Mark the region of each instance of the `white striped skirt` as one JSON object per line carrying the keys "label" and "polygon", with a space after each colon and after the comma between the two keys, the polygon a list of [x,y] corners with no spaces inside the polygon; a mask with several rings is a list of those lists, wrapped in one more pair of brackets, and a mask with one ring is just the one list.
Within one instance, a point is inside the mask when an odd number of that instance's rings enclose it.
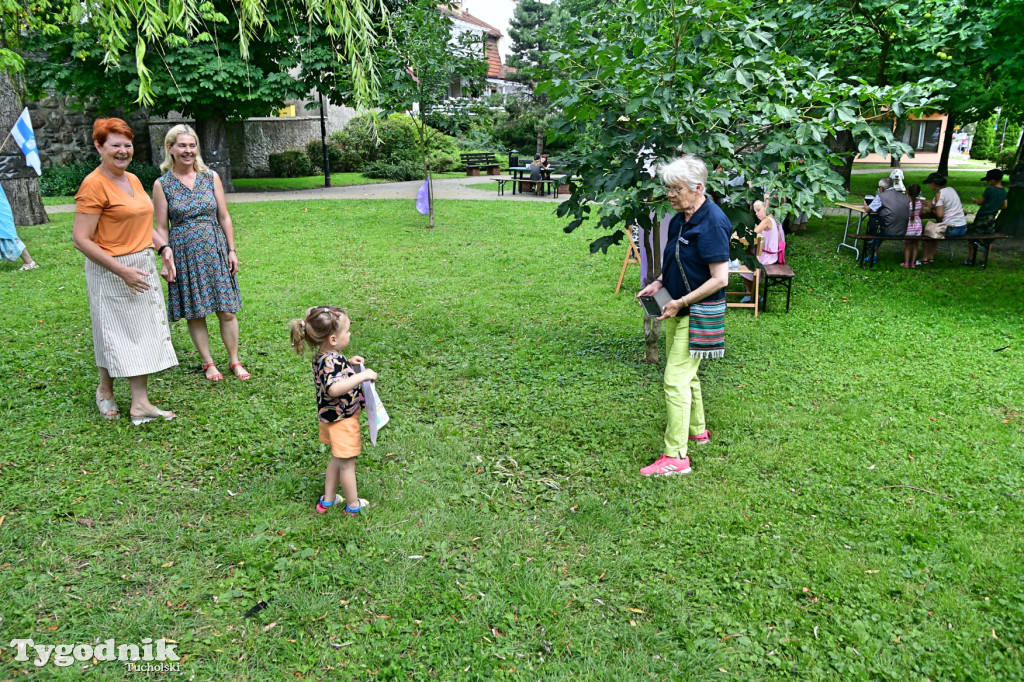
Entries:
{"label": "white striped skirt", "polygon": [[149,272],[150,290],[134,295],[123,280],[105,268],[86,258],[85,271],[92,325],[95,358],[97,366],[106,369],[112,377],[128,377],[148,375],[177,365],[178,361],[171,342],[170,331],[160,278],[156,270],[152,251],[146,250],[114,258],[122,264]]}

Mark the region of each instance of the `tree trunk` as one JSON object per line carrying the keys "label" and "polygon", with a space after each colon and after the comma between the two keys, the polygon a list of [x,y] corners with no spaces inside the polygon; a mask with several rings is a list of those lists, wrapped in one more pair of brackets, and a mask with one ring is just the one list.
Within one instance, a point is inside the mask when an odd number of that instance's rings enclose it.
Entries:
{"label": "tree trunk", "polygon": [[323,93],[319,93],[320,107],[320,119],[322,152],[322,162],[325,179],[325,188],[331,188],[331,171],[329,159],[328,141],[327,137],[325,115],[325,105]]}
{"label": "tree trunk", "polygon": [[1007,204],[1007,208],[999,213],[997,225],[998,231],[1017,238],[1024,237],[1024,164],[1020,163],[1020,150],[1018,150],[1017,164],[1009,175]]}
{"label": "tree trunk", "polygon": [[[21,226],[45,224],[50,222],[42,202],[38,179],[33,169],[26,172],[5,173],[6,177],[0,177],[2,187],[11,205],[15,224]],[[17,77],[13,78],[0,69],[0,143],[6,137],[23,110],[23,102]],[[16,165],[24,167],[24,157],[12,137],[0,151],[6,150],[17,156]]]}
{"label": "tree trunk", "polygon": [[536,143],[536,154],[543,154],[545,145],[546,133],[546,125],[542,122],[538,123],[536,130],[537,134]]}
{"label": "tree trunk", "polygon": [[220,115],[213,115],[205,118],[195,118],[195,129],[200,139],[201,153],[207,165],[219,175],[225,192],[234,192],[232,180],[229,151],[227,143],[226,124],[224,117]]}
{"label": "tree trunk", "polygon": [[843,185],[849,191],[851,179],[854,157],[856,150],[851,132],[847,130],[841,130],[837,136],[828,135],[825,142],[830,151],[840,156],[843,162],[842,165],[833,166],[833,170],[839,174],[843,179]]}
{"label": "tree trunk", "polygon": [[942,175],[948,176],[949,170],[949,158],[952,145],[954,122],[954,114],[948,113],[944,134],[942,142],[941,151],[937,172]]}
{"label": "tree trunk", "polygon": [[655,318],[649,316],[645,316],[644,321],[645,353],[645,362],[648,364],[658,364],[659,360],[659,343],[661,322]]}
{"label": "tree trunk", "polygon": [[[901,140],[907,124],[907,118],[903,116],[897,118],[896,124],[893,133],[894,137],[897,141]],[[894,155],[890,155],[890,168],[900,168],[902,157],[898,157]]]}

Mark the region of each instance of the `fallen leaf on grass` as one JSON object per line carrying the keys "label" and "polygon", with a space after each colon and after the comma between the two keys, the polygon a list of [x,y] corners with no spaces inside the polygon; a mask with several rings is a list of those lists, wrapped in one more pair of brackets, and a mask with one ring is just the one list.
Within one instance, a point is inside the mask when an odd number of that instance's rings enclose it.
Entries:
{"label": "fallen leaf on grass", "polygon": [[632,627],[636,627],[637,626],[636,622],[632,619],[630,619],[629,622]]}
{"label": "fallen leaf on grass", "polygon": [[264,633],[265,632],[273,628],[277,625],[276,621],[269,624],[263,628]]}
{"label": "fallen leaf on grass", "polygon": [[[6,515],[2,515],[1,517],[0,515],[0,526],[2,526],[6,517]],[[1006,423],[1005,420],[1004,423]]]}
{"label": "fallen leaf on grass", "polygon": [[173,566],[175,562],[171,561],[165,563],[161,565],[161,568],[168,568]]}
{"label": "fallen leaf on grass", "polygon": [[76,519],[76,521],[80,525],[84,526],[91,529],[95,527],[95,523],[93,519],[86,517]]}
{"label": "fallen leaf on grass", "polygon": [[645,612],[641,610],[633,608],[627,608],[628,611],[635,613],[641,614],[645,614]]}

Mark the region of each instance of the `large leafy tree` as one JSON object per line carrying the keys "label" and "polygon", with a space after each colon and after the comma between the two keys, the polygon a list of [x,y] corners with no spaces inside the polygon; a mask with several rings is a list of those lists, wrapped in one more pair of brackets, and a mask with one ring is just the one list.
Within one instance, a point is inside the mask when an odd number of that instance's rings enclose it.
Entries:
{"label": "large leafy tree", "polygon": [[[26,92],[24,76],[23,42],[26,36],[37,34],[52,34],[58,31],[58,25],[69,20],[69,8],[54,7],[48,0],[0,0],[0,136],[5,137],[23,110]],[[15,223],[19,225],[46,224],[49,220],[42,202],[37,178],[31,173],[26,173],[21,176],[3,180],[3,188],[11,204]]]}
{"label": "large leafy tree", "polygon": [[[841,177],[831,169],[836,157],[824,143],[826,136],[848,131],[858,150],[903,154],[907,149],[894,139],[886,120],[888,110],[898,114],[930,104],[920,86],[881,87],[841,80],[830,68],[793,56],[779,47],[772,24],[749,19],[754,7],[751,1],[683,6],[672,0],[632,0],[619,10],[599,8],[570,22],[551,60],[559,75],[540,86],[564,115],[559,134],[591,136],[591,142],[568,159],[571,172],[583,178],[557,212],[570,219],[567,232],[592,219],[604,234],[591,243],[591,251],[604,250],[623,239],[623,228],[636,224],[652,230],[668,208],[659,184],[645,172],[641,149],[652,149],[659,158],[686,152],[702,157],[713,170],[708,189],[739,207],[765,193],[792,201],[775,209],[778,215],[797,210],[820,215],[821,197],[835,200],[844,196]],[[750,216],[735,210],[727,211],[741,233],[751,225]],[[648,332],[648,358],[656,357],[657,328]],[[755,181],[753,185],[726,186],[728,179],[740,175]],[[602,28],[599,39],[590,33],[595,25]]]}
{"label": "large leafy tree", "polygon": [[[237,28],[229,24],[225,12],[231,12],[229,0],[216,0],[216,11],[207,23],[207,35],[192,44],[162,46],[148,45],[143,63],[146,71],[145,86],[150,89],[148,108],[150,115],[164,116],[176,111],[194,120],[207,162],[218,171],[226,188],[230,191],[231,181],[226,134],[226,121],[269,115],[273,107],[288,98],[301,97],[305,92],[304,85],[287,72],[299,63],[288,34],[276,33],[250,43],[247,57],[243,58],[240,44],[234,39]],[[103,66],[105,51],[101,45],[97,25],[67,26],[58,40],[47,40],[44,59],[29,64],[28,71],[38,76],[36,82],[106,111],[129,105],[143,84],[133,59],[125,54]]]}
{"label": "large leafy tree", "polygon": [[[31,64],[37,86],[49,86],[104,109],[140,103],[159,116],[175,110],[194,119],[205,152],[221,173],[227,187],[231,187],[225,122],[268,113],[287,99],[305,95],[310,81],[294,78],[290,72],[297,68],[314,32],[336,62],[345,63],[345,83],[352,99],[367,104],[379,85],[372,54],[377,41],[377,27],[387,12],[384,0],[276,0],[269,2],[214,0],[210,2],[143,3],[119,1],[83,5],[87,10],[78,21],[66,22],[57,37],[34,36],[46,59]],[[135,44],[131,55],[127,51],[130,43]]]}
{"label": "large leafy tree", "polygon": [[426,123],[432,113],[444,107],[450,87],[455,81],[471,89],[478,86],[487,70],[483,38],[475,33],[454,31],[454,23],[449,12],[452,3],[439,3],[435,0],[412,0],[391,16],[391,38],[380,53],[382,71],[385,75],[380,100],[388,111],[412,111],[417,133],[418,145],[428,186],[428,225],[434,227],[434,210],[431,173],[428,161],[428,155],[433,136],[441,134]]}
{"label": "large leafy tree", "polygon": [[[877,86],[916,81],[926,77],[941,78],[943,82],[934,82],[937,109],[950,115],[942,146],[939,170],[946,173],[954,126],[981,120],[989,116],[997,107],[1018,107],[1024,93],[1022,61],[1024,50],[1024,34],[1020,30],[1020,18],[1024,13],[1024,2],[1016,0],[832,0],[811,3],[768,5],[768,17],[780,26],[778,41],[787,51],[814,62],[833,63],[840,77],[856,78]],[[847,135],[838,140],[836,150],[846,153],[854,150]],[[907,120],[902,115],[895,122],[898,133]],[[846,177],[853,157],[846,154]]]}

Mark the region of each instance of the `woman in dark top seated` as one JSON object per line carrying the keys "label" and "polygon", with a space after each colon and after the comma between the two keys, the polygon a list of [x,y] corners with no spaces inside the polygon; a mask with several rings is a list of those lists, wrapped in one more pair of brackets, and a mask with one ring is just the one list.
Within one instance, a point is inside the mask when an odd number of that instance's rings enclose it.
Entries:
{"label": "woman in dark top seated", "polygon": [[661,270],[661,276],[639,292],[638,296],[652,296],[661,289],[666,289],[672,298],[658,319],[663,321],[666,333],[666,367],[664,376],[667,416],[663,454],[652,464],[639,470],[644,476],[663,476],[689,473],[691,469],[687,449],[690,442],[701,444],[709,442],[710,434],[706,426],[698,370],[702,358],[724,357],[725,288],[728,281],[729,243],[732,227],[722,210],[705,196],[707,173],[706,165],[698,157],[687,155],[659,167],[658,173],[667,189],[666,194],[672,206],[678,213],[671,219]]}

